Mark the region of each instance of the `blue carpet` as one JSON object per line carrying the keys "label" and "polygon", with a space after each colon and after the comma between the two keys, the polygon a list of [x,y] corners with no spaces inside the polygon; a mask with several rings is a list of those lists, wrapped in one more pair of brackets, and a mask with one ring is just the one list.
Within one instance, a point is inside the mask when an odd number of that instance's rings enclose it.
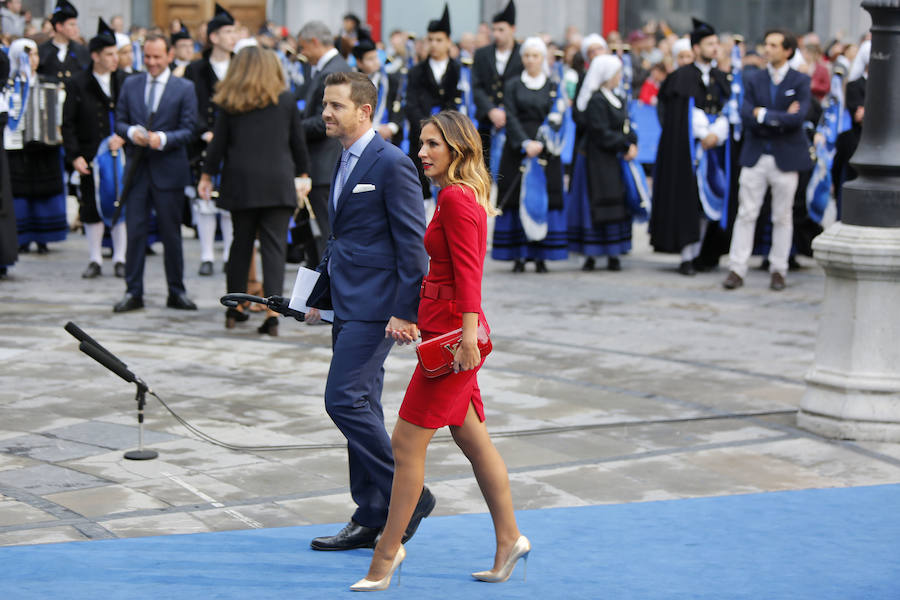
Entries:
{"label": "blue carpet", "polygon": [[[467,573],[491,566],[493,537],[489,516],[481,514],[426,519],[409,546],[400,586],[392,586],[390,595],[400,598],[542,598],[546,600],[613,599],[899,599],[900,592],[900,485],[813,490],[518,512],[520,526],[534,544],[526,582],[522,581],[521,563],[509,583],[496,585],[472,581]],[[346,587],[365,574],[371,552],[321,553],[308,549],[309,538],[335,532],[334,524],[273,529],[0,548],[0,596],[3,600],[50,599],[234,599],[329,598],[350,593]]]}

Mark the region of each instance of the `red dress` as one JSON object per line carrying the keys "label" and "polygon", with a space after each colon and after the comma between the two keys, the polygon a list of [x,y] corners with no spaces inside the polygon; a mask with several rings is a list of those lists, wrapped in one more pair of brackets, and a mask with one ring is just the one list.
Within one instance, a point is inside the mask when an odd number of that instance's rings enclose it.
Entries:
{"label": "red dress", "polygon": [[[481,286],[487,239],[487,213],[477,202],[473,191],[466,186],[453,185],[445,188],[438,195],[436,211],[425,233],[424,244],[430,259],[429,271],[423,282],[418,313],[418,324],[423,340],[460,328],[462,324],[462,312],[474,312],[479,314],[479,319],[487,326],[481,307]],[[427,378],[418,364],[414,372],[399,412],[402,419],[419,426],[435,429],[448,425],[462,426],[471,402],[481,422],[485,419],[482,401],[476,375],[484,359],[477,368],[432,379]]]}

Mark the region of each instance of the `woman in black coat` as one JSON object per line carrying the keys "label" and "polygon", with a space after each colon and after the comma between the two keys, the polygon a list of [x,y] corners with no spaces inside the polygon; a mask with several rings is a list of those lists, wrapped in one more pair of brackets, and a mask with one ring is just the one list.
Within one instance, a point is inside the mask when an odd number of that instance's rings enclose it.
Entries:
{"label": "woman in black coat", "polygon": [[[259,235],[265,296],[281,295],[283,291],[288,225],[297,204],[298,194],[309,188],[308,154],[299,111],[286,85],[278,58],[271,50],[249,47],[240,51],[233,59],[225,78],[219,85],[213,101],[220,108],[198,188],[200,196],[209,199],[212,192],[212,178],[221,172],[217,205],[232,212],[234,235],[227,270],[227,292],[244,293],[246,289],[254,241]],[[277,335],[278,315],[269,310],[265,323],[258,329],[261,334]],[[226,310],[226,328],[232,328],[236,322],[247,320],[248,316],[239,307]]]}
{"label": "woman in black coat", "polygon": [[[596,256],[607,256],[609,270],[621,270],[619,256],[630,251],[632,219],[626,203],[625,188],[619,159],[632,160],[637,154],[637,137],[630,125],[626,103],[613,92],[621,77],[622,63],[616,56],[602,55],[593,59],[576,102],[575,118],[581,132],[579,152],[583,167],[575,170],[569,199],[570,248],[586,254],[585,270],[593,270]],[[573,239],[578,243],[577,248],[571,248]],[[577,232],[572,223],[578,223]]]}

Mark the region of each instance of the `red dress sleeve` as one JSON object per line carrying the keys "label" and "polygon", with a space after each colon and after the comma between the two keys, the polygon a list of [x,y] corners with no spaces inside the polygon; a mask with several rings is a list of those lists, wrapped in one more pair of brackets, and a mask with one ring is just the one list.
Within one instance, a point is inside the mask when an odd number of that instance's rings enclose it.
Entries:
{"label": "red dress sleeve", "polygon": [[481,251],[481,229],[480,224],[484,210],[474,199],[471,194],[467,194],[460,188],[455,187],[448,190],[447,197],[442,199],[442,207],[441,218],[449,252],[455,287],[456,310],[461,313],[472,312],[481,313],[481,288],[483,269],[483,255]]}

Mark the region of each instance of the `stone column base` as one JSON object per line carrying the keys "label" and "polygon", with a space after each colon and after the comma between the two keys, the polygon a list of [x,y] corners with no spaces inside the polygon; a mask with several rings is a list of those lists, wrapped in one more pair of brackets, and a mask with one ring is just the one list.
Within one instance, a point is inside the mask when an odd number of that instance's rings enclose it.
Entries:
{"label": "stone column base", "polygon": [[815,256],[826,271],[826,286],[819,329],[814,365],[806,377],[807,387],[798,417],[798,425],[820,435],[834,438],[900,442],[900,229],[853,226],[837,222],[813,242]]}

